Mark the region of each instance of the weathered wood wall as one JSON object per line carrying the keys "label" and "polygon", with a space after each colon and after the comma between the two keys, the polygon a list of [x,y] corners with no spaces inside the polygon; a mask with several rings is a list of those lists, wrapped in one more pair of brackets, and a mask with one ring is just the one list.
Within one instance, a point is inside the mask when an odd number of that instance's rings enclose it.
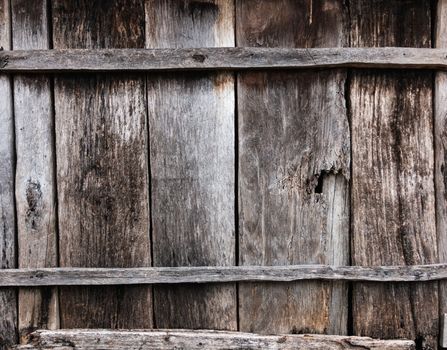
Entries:
{"label": "weathered wood wall", "polygon": [[[0,76],[0,268],[24,267],[129,267],[329,264],[366,266],[446,263],[445,138],[445,74],[426,71],[336,69],[327,70],[160,73],[85,73]],[[303,48],[336,47],[445,47],[446,0],[298,0],[113,0],[37,0],[0,0],[0,44],[4,49],[125,48],[262,47]],[[231,283],[215,285],[115,286],[42,288],[0,289],[0,345],[14,342],[34,328],[153,328],[208,328],[259,332],[348,334],[416,340],[418,347],[435,348],[438,335],[438,313],[446,311],[445,283],[431,282],[379,284],[320,281],[298,281],[285,283]],[[207,57],[194,54],[196,63]]]}

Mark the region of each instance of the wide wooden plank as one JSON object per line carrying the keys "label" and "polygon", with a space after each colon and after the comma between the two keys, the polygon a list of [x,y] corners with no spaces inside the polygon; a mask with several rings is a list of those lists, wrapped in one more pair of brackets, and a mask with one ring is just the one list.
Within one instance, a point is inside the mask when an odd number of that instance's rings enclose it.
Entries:
{"label": "wide wooden plank", "polygon": [[[350,107],[352,135],[352,265],[406,265],[434,263],[438,261],[435,212],[432,92],[433,76],[431,72],[407,71],[403,72],[353,71],[350,83]],[[416,339],[419,347],[436,348],[438,329],[438,285],[434,283],[406,285],[402,284],[375,285],[371,284],[355,284],[353,291],[353,334],[384,338],[402,338]],[[353,46],[398,46],[431,47],[431,1],[351,1],[350,12],[352,25],[351,42]]]}
{"label": "wide wooden plank", "polygon": [[179,349],[200,350],[204,349],[215,350],[221,349],[230,350],[273,349],[279,350],[284,349],[308,349],[331,350],[349,349],[394,350],[415,350],[415,343],[410,340],[381,340],[364,337],[334,336],[319,335],[315,334],[297,335],[284,334],[278,335],[260,335],[248,333],[214,331],[166,330],[141,331],[136,330],[122,331],[100,330],[60,330],[56,331],[35,331],[29,345],[16,347],[19,349],[69,349],[73,348],[80,349],[127,349],[131,350],[156,349],[162,350],[166,349]]}
{"label": "wide wooden plank", "polygon": [[113,49],[97,49],[28,50],[22,50],[11,52],[0,52],[0,71],[11,73],[30,72],[38,73],[47,72],[73,72],[142,71],[217,70],[278,69],[333,68],[342,68],[351,67],[355,68],[406,69],[436,69],[443,70],[447,69],[447,49],[389,47],[383,48],[310,48],[306,49],[292,48],[233,47],[223,48],[215,48]]}
{"label": "wide wooden plank", "polygon": [[[435,153],[435,178],[436,200],[436,215],[439,262],[447,262],[447,170],[446,166],[447,156],[447,74],[444,72],[437,72],[435,76],[434,95],[434,131]],[[447,48],[447,0],[439,0],[437,9],[435,39],[435,46],[438,48]],[[439,283],[439,312],[440,318],[445,318],[447,311],[447,283],[443,281]],[[441,347],[447,347],[447,322],[444,321],[443,328],[441,326],[440,343]]]}
{"label": "wide wooden plank", "polygon": [[[31,75],[16,75],[14,79],[14,99],[16,162],[15,192],[16,200],[18,247],[18,263],[20,268],[57,267],[56,211],[55,194],[56,186],[54,173],[55,165],[54,142],[54,121],[52,111],[51,86],[50,77]],[[28,2],[13,0],[12,5],[12,40],[14,49],[50,49],[46,0]],[[45,288],[47,289],[19,289],[19,304],[18,325],[21,342],[25,341],[28,333],[37,328],[55,329],[59,327],[58,310],[58,294],[57,289]]]}
{"label": "wide wooden plank", "polygon": [[[235,172],[234,79],[231,73],[148,75],[148,90],[153,239],[153,252],[154,266],[235,265]],[[191,1],[146,0],[146,48],[172,48],[234,46],[234,7],[233,0]],[[172,328],[204,328],[237,330],[236,286],[230,284],[215,286],[158,286],[154,288],[154,314],[157,327]]]}
{"label": "wide wooden plank", "polygon": [[428,265],[400,266],[375,266],[371,267],[351,266],[307,265],[267,266],[226,266],[164,267],[129,268],[51,268],[29,269],[8,269],[0,270],[0,287],[69,285],[117,285],[142,284],[211,283],[246,282],[262,281],[267,282],[289,282],[305,280],[333,280],[348,281],[393,282],[433,281],[447,279],[447,264],[430,264]]}
{"label": "wide wooden plank", "polygon": [[[60,240],[60,266],[109,267],[127,267],[150,266],[151,262],[150,250],[147,145],[147,124],[145,86],[145,78],[134,75],[61,76],[55,79],[56,142]],[[56,0],[52,2],[53,24],[53,38],[55,48],[144,48],[144,1],[134,0],[130,1],[118,0],[111,3],[97,0],[70,1],[66,0]],[[105,288],[61,288],[61,326],[69,328],[86,327],[127,328],[150,328],[152,324],[152,301],[151,288],[147,286]]]}
{"label": "wide wooden plank", "polygon": [[[314,72],[240,73],[238,77],[239,181],[239,261],[241,265],[277,265],[316,264],[349,265],[349,211],[350,139],[349,126],[343,96],[346,72],[337,70]],[[346,334],[348,310],[347,285],[340,283],[309,281],[289,284],[245,284],[240,286],[239,299],[240,330],[245,331],[263,332]],[[346,39],[343,27],[343,1],[251,1],[239,0],[237,4],[237,44],[243,46],[296,47],[329,47],[344,46]]]}
{"label": "wide wooden plank", "polygon": [[[14,122],[12,108],[12,93],[10,77],[0,74],[0,177],[0,269],[12,268],[16,267],[16,232],[14,190],[15,157],[14,142]],[[0,350],[7,349],[7,346],[17,341],[17,291],[9,289],[0,289]],[[0,46],[5,50],[10,50],[11,37],[10,28],[10,17],[9,0],[0,0]]]}

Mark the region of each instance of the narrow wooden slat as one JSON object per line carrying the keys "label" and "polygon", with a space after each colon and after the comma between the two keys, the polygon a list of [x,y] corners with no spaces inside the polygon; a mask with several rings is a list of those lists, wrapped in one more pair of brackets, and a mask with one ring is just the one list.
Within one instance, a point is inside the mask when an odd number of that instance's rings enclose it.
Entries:
{"label": "narrow wooden slat", "polygon": [[[436,211],[436,217],[438,241],[439,262],[447,262],[447,73],[443,72],[437,72],[435,77],[434,94],[434,110],[435,164]],[[435,46],[438,48],[447,48],[447,0],[439,0],[437,9],[435,39]],[[447,282],[442,280],[439,284],[439,304],[440,308],[439,312],[440,318],[446,320],[445,314],[447,313]],[[447,347],[447,322],[444,322],[443,327],[440,327],[441,332],[440,337],[441,347]]]}
{"label": "narrow wooden slat", "polygon": [[306,49],[294,48],[229,47],[225,48],[131,49],[77,49],[65,50],[61,49],[51,50],[22,50],[11,52],[0,52],[0,72],[75,72],[82,71],[91,72],[114,71],[224,70],[266,69],[271,68],[278,69],[313,68],[340,68],[353,67],[357,68],[406,69],[447,69],[447,49],[442,49],[389,47],[385,48],[310,48]]}
{"label": "narrow wooden slat", "polygon": [[[235,265],[235,172],[234,79],[231,73],[210,72],[199,74],[148,75],[148,97],[153,235],[153,252],[154,266],[172,266]],[[234,0],[194,1],[146,0],[146,48],[176,48],[218,46],[234,46]],[[154,288],[154,314],[157,327],[166,328],[203,328],[237,330],[237,305],[235,284],[215,286],[158,286]]]}
{"label": "narrow wooden slat", "polygon": [[51,268],[29,269],[8,269],[0,270],[0,287],[6,287],[68,285],[109,285],[154,284],[205,283],[252,282],[256,281],[275,282],[288,282],[308,280],[366,281],[373,282],[423,282],[447,279],[447,264],[434,264],[430,265],[400,266],[377,266],[371,267],[349,266],[311,265],[268,266],[226,266],[214,267],[210,266],[184,267],[108,268]]}
{"label": "narrow wooden slat", "polygon": [[[279,265],[316,264],[349,265],[349,188],[350,140],[349,125],[343,96],[346,74],[344,70],[327,70],[316,72],[242,72],[238,76],[239,178],[239,261],[241,265]],[[346,334],[348,322],[348,291],[347,284],[315,281],[285,284],[245,284],[240,286],[239,295],[240,330],[266,333],[313,333]],[[251,46],[258,45],[286,47],[344,46],[347,38],[343,20],[344,12],[343,1],[277,0],[238,0],[237,5],[237,45]]]}
{"label": "narrow wooden slat", "polygon": [[56,331],[37,331],[33,334],[29,345],[16,347],[19,349],[35,349],[43,350],[47,349],[58,350],[75,348],[80,350],[87,349],[142,350],[156,349],[160,350],[177,349],[200,350],[204,349],[211,350],[231,350],[277,349],[275,350],[299,349],[339,350],[344,349],[397,350],[415,350],[415,342],[408,340],[381,340],[364,337],[330,336],[313,334],[297,335],[284,334],[278,335],[260,335],[248,333],[197,330],[134,330],[122,331],[100,330],[60,330]]}
{"label": "narrow wooden slat", "polygon": [[[105,74],[89,76],[58,76],[55,80],[56,144],[59,219],[60,237],[59,241],[61,266],[110,267],[142,267],[151,265],[149,226],[148,170],[147,157],[147,123],[145,85],[145,78],[134,74]],[[112,2],[97,0],[53,0],[52,4],[53,22],[53,39],[55,48],[144,48],[144,0],[117,0]],[[117,328],[152,328],[152,295],[150,286],[121,287],[108,288],[92,287],[61,288],[60,293],[61,326],[67,328],[94,327]]]}
{"label": "narrow wooden slat", "polygon": [[[54,141],[54,124],[52,110],[50,77],[31,75],[16,75],[14,79],[14,107],[16,138],[16,200],[19,268],[57,267],[55,180],[54,172],[55,166]],[[39,0],[28,2],[12,0],[12,36],[14,49],[50,49],[46,0]],[[58,310],[58,296],[57,289],[20,289],[19,294],[19,305],[18,324],[21,343],[31,330],[38,328],[54,329],[59,327]]]}
{"label": "narrow wooden slat", "polygon": [[[364,266],[429,264],[438,262],[435,211],[432,93],[433,77],[432,72],[400,71],[354,70],[351,76],[349,97],[352,139],[352,264]],[[355,283],[353,289],[353,332],[357,335],[386,338],[402,338],[417,339],[419,348],[437,348],[438,324],[438,287],[436,282],[421,284],[387,284]],[[350,1],[351,41],[352,46],[398,46],[431,47],[431,1],[367,0]]]}
{"label": "narrow wooden slat", "polygon": [[[14,124],[12,102],[12,91],[10,78],[4,75],[0,74],[0,269],[11,268],[16,267],[16,234],[14,190],[15,155],[14,146]],[[16,291],[8,289],[0,289],[0,350],[6,349],[8,345],[17,342],[17,295]],[[11,49],[10,44],[11,33],[10,32],[10,17],[9,0],[0,0],[0,46],[5,50]]]}

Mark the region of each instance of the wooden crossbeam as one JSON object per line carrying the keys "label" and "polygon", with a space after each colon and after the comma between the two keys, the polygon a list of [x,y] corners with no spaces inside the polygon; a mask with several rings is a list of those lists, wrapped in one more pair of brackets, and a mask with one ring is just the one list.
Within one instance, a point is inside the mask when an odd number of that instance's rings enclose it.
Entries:
{"label": "wooden crossbeam", "polygon": [[366,337],[323,335],[260,335],[249,333],[197,330],[131,330],[127,331],[99,330],[78,330],[39,330],[29,335],[29,345],[16,346],[17,349],[65,349],[69,348],[84,349],[161,349],[188,349],[192,350],[199,349],[235,349],[313,349],[332,350],[360,348],[369,349],[415,349],[415,342],[408,340],[379,340]]}
{"label": "wooden crossbeam", "polygon": [[29,269],[0,269],[0,287],[26,287],[65,285],[117,285],[152,284],[203,283],[244,282],[262,281],[267,282],[287,282],[303,280],[334,280],[357,281],[392,282],[428,281],[447,279],[447,264],[433,264],[431,265],[362,267],[358,266],[297,265],[291,266],[238,266],[216,267],[153,267],[131,268],[51,268]]}
{"label": "wooden crossbeam", "polygon": [[241,47],[234,48],[162,49],[104,49],[28,50],[0,51],[0,72],[65,72],[138,71],[209,70],[272,69],[323,68],[352,67],[360,68],[431,69],[447,69],[447,49],[409,48],[315,48],[307,49],[285,48],[255,48]]}

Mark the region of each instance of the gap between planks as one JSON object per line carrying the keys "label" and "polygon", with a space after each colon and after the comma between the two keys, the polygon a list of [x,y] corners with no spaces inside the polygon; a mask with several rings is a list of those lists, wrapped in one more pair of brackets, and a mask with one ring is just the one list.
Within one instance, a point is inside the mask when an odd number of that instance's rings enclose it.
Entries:
{"label": "gap between planks", "polygon": [[264,48],[234,47],[230,48],[157,49],[75,49],[53,50],[26,50],[0,51],[0,72],[76,72],[81,71],[90,72],[113,71],[160,71],[183,70],[229,70],[252,69],[330,68],[351,67],[359,68],[426,69],[447,69],[447,49],[417,48],[399,48],[395,47],[379,48],[315,48],[307,49],[285,48]]}
{"label": "gap between planks", "polygon": [[50,268],[28,269],[6,269],[0,270],[0,287],[24,287],[78,285],[118,285],[151,284],[202,283],[247,282],[261,281],[266,282],[287,282],[303,280],[334,280],[357,281],[386,282],[395,282],[430,281],[447,279],[447,264],[432,264],[428,265],[400,266],[380,266],[372,267],[350,266],[309,265],[267,266],[185,267],[152,267],[130,268]]}
{"label": "gap between planks", "polygon": [[260,335],[249,333],[203,330],[122,330],[118,331],[97,329],[87,330],[76,329],[78,330],[40,330],[30,334],[28,345],[19,346],[15,349],[66,349],[70,348],[83,349],[192,349],[259,349],[263,348],[274,349],[350,349],[354,348],[381,349],[415,349],[415,342],[408,340],[379,340],[366,337],[309,334],[301,335]]}

